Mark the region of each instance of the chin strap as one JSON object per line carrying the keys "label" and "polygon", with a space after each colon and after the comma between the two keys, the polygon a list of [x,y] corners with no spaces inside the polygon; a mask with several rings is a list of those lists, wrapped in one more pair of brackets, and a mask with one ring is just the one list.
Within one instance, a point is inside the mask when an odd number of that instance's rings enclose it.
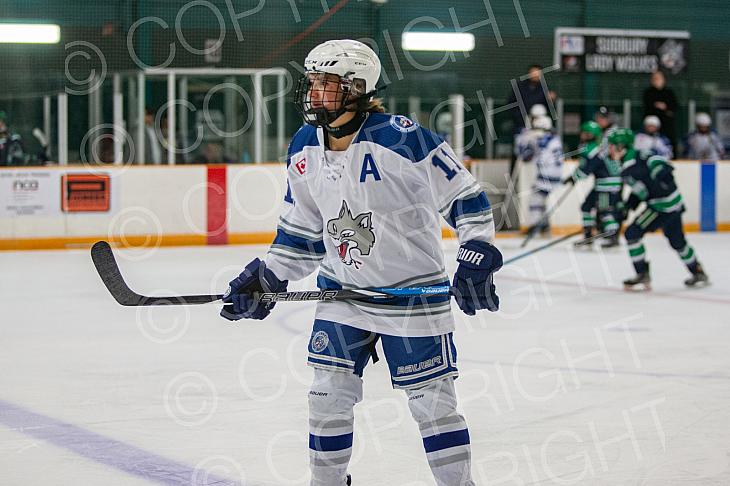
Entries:
{"label": "chin strap", "polygon": [[336,139],[342,138],[356,132],[362,125],[367,117],[367,112],[356,112],[355,116],[349,121],[341,126],[333,127],[329,125],[324,125],[324,128],[329,135]]}

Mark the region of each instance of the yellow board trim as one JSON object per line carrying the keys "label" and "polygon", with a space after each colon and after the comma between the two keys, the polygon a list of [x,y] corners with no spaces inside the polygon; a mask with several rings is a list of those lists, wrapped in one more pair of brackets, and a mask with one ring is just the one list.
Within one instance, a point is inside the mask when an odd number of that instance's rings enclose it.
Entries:
{"label": "yellow board trim", "polygon": [[207,241],[206,235],[186,234],[170,235],[142,235],[110,238],[106,236],[86,237],[58,237],[36,238],[0,239],[0,250],[36,250],[89,248],[98,240],[107,240],[114,246],[129,248],[142,248],[158,246],[192,246],[205,245]]}

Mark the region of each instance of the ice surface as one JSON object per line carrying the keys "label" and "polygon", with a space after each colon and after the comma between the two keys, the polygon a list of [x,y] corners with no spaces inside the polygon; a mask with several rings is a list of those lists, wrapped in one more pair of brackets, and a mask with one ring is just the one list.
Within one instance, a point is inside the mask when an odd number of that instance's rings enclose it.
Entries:
{"label": "ice surface", "polygon": [[[280,303],[267,321],[230,323],[218,317],[218,305],[159,308],[122,308],[111,299],[96,274],[86,251],[0,252],[0,468],[3,485],[91,485],[208,484],[302,485],[307,483],[307,390],[312,371],[304,364],[314,303]],[[684,289],[685,268],[660,234],[646,237],[654,281],[652,293],[622,292],[620,281],[633,273],[625,250],[578,252],[564,244],[504,268],[496,279],[503,310],[468,318],[459,312],[456,336],[461,376],[456,383],[473,442],[473,471],[477,484],[730,485],[730,234],[689,234],[689,238],[714,283],[706,289]],[[410,418],[403,393],[391,389],[386,366],[382,362],[365,370],[365,400],[356,407],[356,438],[351,470],[355,485],[433,485],[416,426]],[[117,251],[127,282],[137,291],[148,293],[219,293],[252,257],[261,255],[266,247],[232,246]],[[508,257],[520,252],[518,240],[500,239],[498,243]],[[313,288],[314,277],[296,283],[292,288]],[[446,242],[447,261],[454,261],[455,243]]]}

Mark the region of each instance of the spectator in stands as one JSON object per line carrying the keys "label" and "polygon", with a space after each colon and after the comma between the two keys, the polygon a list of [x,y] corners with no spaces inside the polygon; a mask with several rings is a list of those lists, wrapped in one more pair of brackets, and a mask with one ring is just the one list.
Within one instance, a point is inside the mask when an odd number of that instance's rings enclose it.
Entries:
{"label": "spectator in stands", "polygon": [[201,152],[198,155],[194,162],[198,164],[210,164],[233,163],[234,161],[224,155],[223,145],[216,143],[206,143],[202,148]]}
{"label": "spectator in stands", "polygon": [[673,152],[676,153],[676,142],[675,121],[678,104],[674,91],[666,86],[666,80],[664,74],[660,71],[655,71],[651,76],[651,85],[644,90],[643,99],[644,116],[654,115],[659,118],[661,127],[659,132],[668,138],[672,146]]}
{"label": "spectator in stands", "polygon": [[[552,91],[545,92],[541,82],[542,70],[542,66],[538,64],[529,65],[528,72],[528,78],[517,83],[517,92],[513,89],[507,99],[507,105],[518,103],[511,111],[513,119],[513,147],[514,147],[510,165],[510,173],[511,177],[515,182],[518,175],[514,173],[514,168],[516,161],[515,151],[517,144],[517,138],[521,131],[525,128],[527,116],[535,105],[550,106],[548,98],[551,104],[556,98],[556,93]],[[524,107],[524,115],[520,108],[519,103]]]}
{"label": "spectator in stands", "polygon": [[719,160],[725,158],[725,151],[722,142],[716,132],[711,129],[711,118],[707,113],[701,112],[696,115],[695,121],[696,130],[688,134],[685,140],[684,147],[684,153],[689,159],[704,160]]}
{"label": "spectator in stands", "polygon": [[654,115],[648,115],[643,122],[643,131],[639,132],[635,137],[634,148],[639,151],[652,151],[668,159],[673,159],[673,152],[671,144],[668,138],[660,133],[661,123],[658,117]]}
{"label": "spectator in stands", "polygon": [[[517,82],[517,94],[513,89],[507,100],[507,104],[515,104],[518,100],[518,96],[524,106],[525,114],[529,113],[531,109],[534,105],[540,104],[546,107],[549,106],[548,97],[551,103],[556,99],[556,93],[552,91],[545,92],[541,83],[542,70],[542,66],[533,63],[528,69],[528,79]],[[518,105],[511,109],[514,124],[513,128],[513,132],[516,136],[525,126],[525,118]]]}
{"label": "spectator in stands", "polygon": [[4,111],[0,111],[0,166],[24,165],[26,160],[25,150],[20,135],[12,133],[7,123],[7,118]]}
{"label": "spectator in stands", "polygon": [[144,120],[145,124],[144,130],[145,144],[145,150],[143,164],[159,165],[166,161],[165,153],[163,149],[162,141],[158,135],[158,131],[155,130],[155,112],[148,108],[145,111],[145,116]]}

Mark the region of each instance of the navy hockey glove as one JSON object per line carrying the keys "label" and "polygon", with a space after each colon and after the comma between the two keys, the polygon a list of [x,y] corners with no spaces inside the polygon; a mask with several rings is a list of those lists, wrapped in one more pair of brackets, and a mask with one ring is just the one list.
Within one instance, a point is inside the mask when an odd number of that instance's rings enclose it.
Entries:
{"label": "navy hockey glove", "polygon": [[466,315],[475,315],[476,310],[487,309],[493,312],[499,309],[499,300],[493,280],[493,273],[499,270],[503,264],[503,259],[499,250],[491,244],[482,241],[470,240],[460,246],[457,256],[458,267],[454,276],[453,285],[456,289],[455,298],[458,305]]}
{"label": "navy hockey glove", "polygon": [[248,264],[240,275],[229,283],[229,287],[222,300],[226,304],[221,311],[220,316],[232,321],[244,318],[261,320],[268,316],[275,303],[262,304],[253,299],[251,293],[256,292],[283,292],[287,290],[288,281],[279,280],[271,270],[267,269],[264,262],[256,258]]}

